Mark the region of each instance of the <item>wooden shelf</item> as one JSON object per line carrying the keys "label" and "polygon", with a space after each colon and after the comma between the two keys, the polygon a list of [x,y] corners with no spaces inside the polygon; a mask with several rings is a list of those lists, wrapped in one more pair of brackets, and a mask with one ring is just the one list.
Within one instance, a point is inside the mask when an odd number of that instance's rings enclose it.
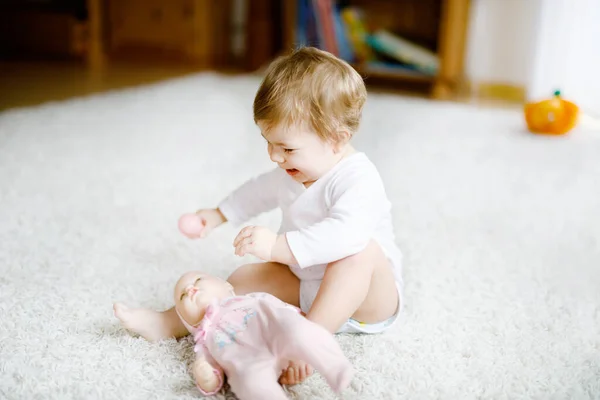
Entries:
{"label": "wooden shelf", "polygon": [[373,77],[397,80],[402,80],[426,83],[433,83],[437,80],[435,76],[428,75],[417,72],[406,71],[402,70],[395,70],[391,68],[388,69],[384,67],[376,67],[352,63],[351,65],[365,78]]}
{"label": "wooden shelf", "polygon": [[[439,58],[439,70],[436,76],[414,73],[407,71],[389,69],[357,64],[352,64],[363,77],[381,82],[381,86],[398,86],[404,83],[411,87],[417,84],[430,86],[429,92],[432,97],[442,99],[456,97],[464,82],[463,71],[466,36],[470,0],[350,0],[343,3],[359,7],[364,10],[370,29],[385,29],[399,34],[408,39],[424,45],[437,53]],[[283,4],[284,49],[296,48],[295,35],[297,0],[286,0]]]}

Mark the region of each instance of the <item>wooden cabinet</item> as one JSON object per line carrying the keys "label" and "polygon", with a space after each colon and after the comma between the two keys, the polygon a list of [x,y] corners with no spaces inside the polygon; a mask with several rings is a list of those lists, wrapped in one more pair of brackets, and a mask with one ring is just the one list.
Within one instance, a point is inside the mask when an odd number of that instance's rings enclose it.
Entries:
{"label": "wooden cabinet", "polygon": [[159,0],[121,0],[119,1],[109,1],[109,15],[110,29],[109,34],[111,47],[115,49],[138,46],[143,47],[154,47],[170,51],[180,51],[184,53],[191,53],[195,39],[194,14],[194,5],[192,0],[171,0],[167,2]]}
{"label": "wooden cabinet", "polygon": [[164,54],[171,58],[193,61],[197,65],[217,67],[228,62],[230,43],[230,23],[231,1],[227,0],[88,0],[90,35],[90,62],[94,64],[109,56],[114,55],[149,53],[155,57],[160,54]]}

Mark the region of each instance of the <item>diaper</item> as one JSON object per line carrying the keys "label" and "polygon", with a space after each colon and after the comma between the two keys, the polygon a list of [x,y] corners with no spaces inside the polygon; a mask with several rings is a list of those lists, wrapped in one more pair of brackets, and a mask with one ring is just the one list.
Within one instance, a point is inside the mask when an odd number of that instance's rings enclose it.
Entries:
{"label": "diaper", "polygon": [[[381,333],[390,328],[398,319],[401,313],[403,307],[402,292],[401,284],[396,283],[398,294],[399,304],[395,315],[382,322],[370,324],[361,322],[351,318],[342,325],[336,333],[359,333],[374,334]],[[301,280],[300,285],[300,307],[304,313],[308,313],[316,297],[318,291],[321,284],[322,280]]]}

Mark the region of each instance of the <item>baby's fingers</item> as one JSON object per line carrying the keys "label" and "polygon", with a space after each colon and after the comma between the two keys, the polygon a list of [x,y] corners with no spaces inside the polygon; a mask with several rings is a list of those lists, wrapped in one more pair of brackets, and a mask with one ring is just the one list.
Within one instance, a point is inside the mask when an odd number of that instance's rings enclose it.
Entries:
{"label": "baby's fingers", "polygon": [[253,249],[253,245],[252,238],[250,237],[246,237],[242,239],[241,239],[235,247],[235,254],[241,257],[249,253],[252,253]]}
{"label": "baby's fingers", "polygon": [[237,247],[242,240],[251,236],[253,232],[253,227],[249,226],[242,229],[238,234],[234,240],[234,241],[233,245]]}

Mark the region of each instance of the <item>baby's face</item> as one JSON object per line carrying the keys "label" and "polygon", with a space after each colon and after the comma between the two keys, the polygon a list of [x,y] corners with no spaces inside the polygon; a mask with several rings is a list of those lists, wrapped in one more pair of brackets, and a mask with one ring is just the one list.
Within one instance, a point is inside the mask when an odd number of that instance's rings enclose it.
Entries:
{"label": "baby's face", "polygon": [[232,285],[221,279],[207,274],[194,271],[185,274],[179,280],[175,286],[174,295],[175,304],[178,311],[182,318],[191,326],[197,326],[204,316],[206,308],[211,302],[215,298],[219,299],[234,295]]}
{"label": "baby's face", "polygon": [[263,136],[268,141],[268,150],[271,160],[284,170],[295,180],[306,185],[313,183],[330,170],[339,160],[339,156],[334,145],[321,139],[316,133],[305,127],[297,126],[287,127],[280,125],[269,128],[259,120],[258,124]]}

